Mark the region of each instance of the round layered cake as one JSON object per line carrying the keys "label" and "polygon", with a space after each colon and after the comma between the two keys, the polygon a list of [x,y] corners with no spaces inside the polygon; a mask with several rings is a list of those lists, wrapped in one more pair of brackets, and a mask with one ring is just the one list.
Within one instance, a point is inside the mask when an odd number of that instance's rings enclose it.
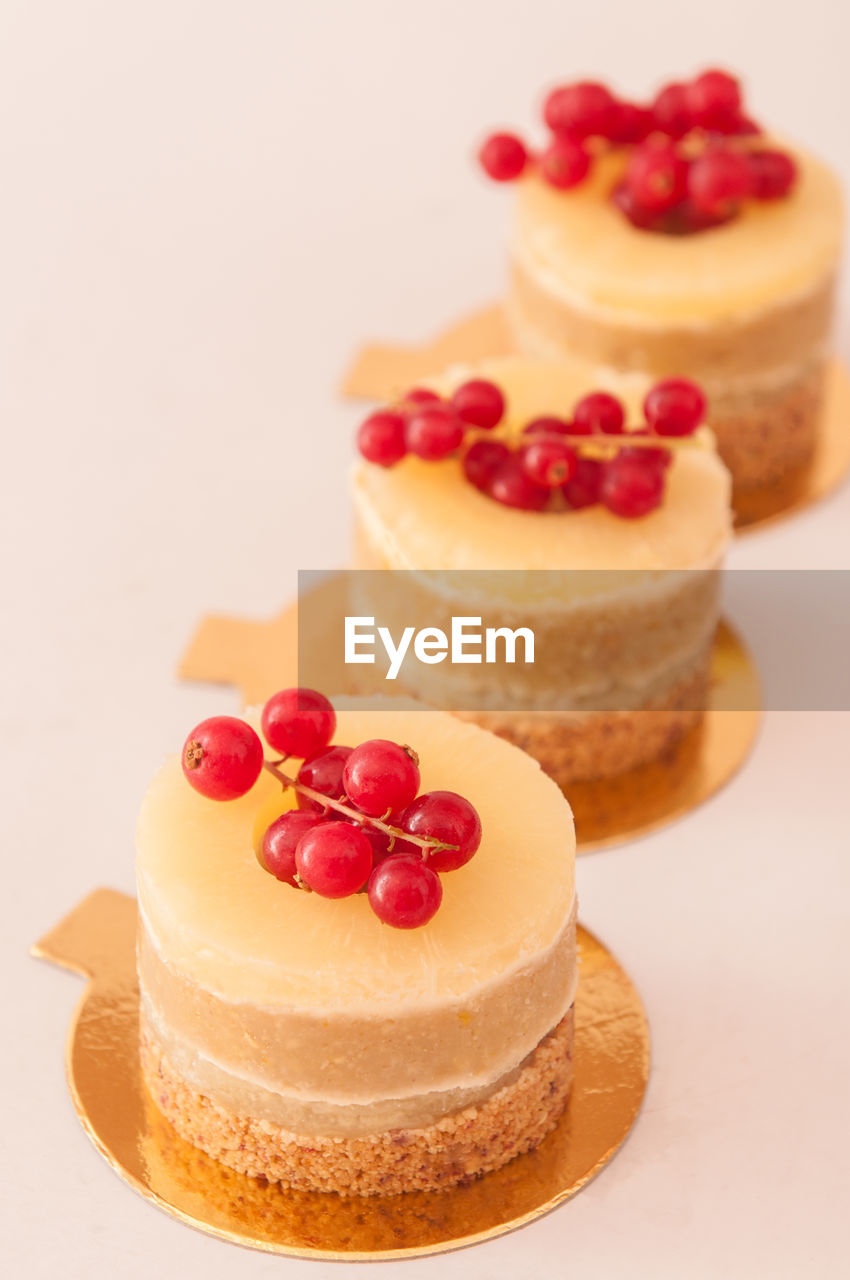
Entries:
{"label": "round layered cake", "polygon": [[[703,428],[673,453],[660,506],[638,519],[622,519],[598,502],[579,510],[523,510],[507,507],[469,483],[457,456],[433,462],[409,455],[388,469],[363,460],[355,465],[352,482],[356,517],[355,566],[402,571],[384,587],[377,575],[378,612],[392,624],[394,614],[427,617],[447,631],[452,614],[480,614],[495,625],[532,627],[538,655],[533,665],[417,668],[416,691],[437,705],[456,708],[532,753],[560,785],[621,774],[663,755],[702,720],[708,695],[710,662],[719,609],[719,570],[731,536],[730,477],[715,449],[711,431]],[[518,439],[524,424],[543,415],[564,414],[594,386],[571,366],[521,357],[506,357],[452,370],[430,383],[445,394],[472,377],[490,380],[502,389],[508,408],[499,430]],[[633,422],[640,410],[626,383],[609,374],[602,385],[624,397]]]}
{"label": "round layered cake", "polygon": [[406,930],[380,923],[363,892],[334,900],[281,883],[260,863],[262,833],[294,801],[265,770],[245,796],[225,804],[207,800],[188,786],[178,757],[167,760],[142,805],[137,834],[142,1069],[151,1098],[183,1137],[233,1169],[290,1187],[361,1196],[440,1188],[471,1180],[534,1147],[553,1128],[566,1103],[572,1078],[573,1004],[576,986],[574,831],[569,805],[532,759],[480,728],[436,711],[365,710],[339,710],[335,741],[353,746],[375,738],[411,743],[418,754],[423,789],[462,792],[480,814],[483,835],[474,859],[444,876],[441,908],[424,927]]}
{"label": "round layered cake", "polygon": [[737,505],[743,509],[763,489],[806,467],[814,451],[823,396],[843,226],[842,192],[833,172],[796,146],[790,150],[799,173],[793,190],[781,200],[745,202],[733,219],[691,234],[663,234],[635,227],[610,198],[626,170],[628,156],[619,150],[597,157],[589,177],[571,190],[557,190],[532,168],[519,181],[510,250],[511,272],[507,310],[516,342],[527,353],[573,360],[592,383],[610,371],[639,378],[683,375],[701,382],[709,398],[711,420],[721,454],[733,474]]}

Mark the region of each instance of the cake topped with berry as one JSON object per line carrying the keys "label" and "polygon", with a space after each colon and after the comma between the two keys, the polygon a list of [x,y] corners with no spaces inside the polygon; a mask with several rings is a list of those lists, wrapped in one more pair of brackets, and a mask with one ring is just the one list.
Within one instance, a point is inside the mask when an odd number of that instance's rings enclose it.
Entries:
{"label": "cake topped with berry", "polygon": [[738,513],[746,520],[763,507],[759,493],[771,485],[793,484],[811,461],[817,440],[844,218],[841,188],[835,173],[806,150],[769,134],[752,117],[741,82],[727,71],[714,69],[662,86],[645,105],[626,100],[598,81],[581,81],[555,86],[542,99],[541,146],[530,146],[513,133],[493,133],[481,146],[478,159],[491,179],[515,186],[507,314],[517,349],[547,358],[567,359],[582,366],[587,377],[601,370],[660,378],[683,375],[703,386],[721,454],[734,476]]}
{"label": "cake topped with berry", "polygon": [[717,562],[730,537],[729,478],[703,422],[706,403],[698,386],[680,378],[649,386],[626,379],[595,389],[566,364],[519,357],[505,357],[451,370],[367,417],[358,429],[360,459],[353,476],[353,492],[363,543],[372,547],[372,564],[403,569],[650,570],[703,566]]}
{"label": "cake topped with berry", "polygon": [[233,1168],[290,1186],[352,1194],[383,1194],[464,1182],[537,1144],[562,1112],[571,1080],[572,1006],[577,978],[575,944],[574,833],[569,805],[532,759],[481,729],[438,711],[332,705],[320,691],[292,688],[245,717],[213,716],[190,731],[181,753],[168,759],[146,795],[137,830],[143,1071],[152,1099],[184,1136]]}

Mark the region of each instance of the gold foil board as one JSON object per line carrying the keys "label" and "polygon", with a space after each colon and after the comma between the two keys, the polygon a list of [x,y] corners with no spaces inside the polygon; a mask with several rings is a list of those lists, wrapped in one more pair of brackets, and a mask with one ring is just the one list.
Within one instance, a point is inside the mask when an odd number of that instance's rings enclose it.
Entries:
{"label": "gold foil board", "polygon": [[138,992],[135,969],[136,902],[125,894],[103,889],[94,892],[31,950],[34,955],[82,974],[89,981],[69,1027],[66,1062],[70,1094],[84,1129],[115,1172],[144,1198],[186,1224],[230,1242],[274,1253],[335,1260],[377,1260],[438,1253],[487,1240],[527,1224],[567,1201],[604,1168],[626,1138],[641,1106],[649,1074],[649,1034],[642,1003],[626,972],[600,941],[579,925],[580,980],[576,998],[575,1079],[569,1104],[560,1124],[539,1149],[463,1188],[439,1192],[417,1192],[399,1196],[344,1199],[332,1194],[293,1192],[235,1173],[180,1138],[156,1107],[141,1082],[138,1048]]}
{"label": "gold foil board", "polygon": [[[493,304],[473,312],[421,345],[367,344],[357,351],[340,387],[344,397],[379,401],[394,400],[407,388],[455,363],[474,363],[485,358],[512,354],[516,351],[501,304]],[[810,465],[779,483],[742,499],[736,522],[738,532],[748,531],[800,511],[834,490],[850,471],[850,376],[841,362],[833,359],[828,370],[826,396],[816,454]]]}
{"label": "gold foil board", "polygon": [[[761,717],[761,697],[757,671],[746,648],[729,624],[722,622],[714,645],[710,706],[701,726],[683,739],[666,757],[615,778],[571,785],[566,794],[575,815],[579,853],[585,853],[619,844],[656,829],[688,813],[723,787],[739,771],[755,741]],[[274,619],[259,622],[214,615],[203,619],[179,663],[178,674],[182,679],[234,685],[240,692],[245,705],[262,703],[276,690],[298,684],[298,639],[297,604],[291,603]],[[320,592],[327,591],[328,628],[320,626],[322,596],[310,602],[316,636],[330,635],[338,613],[332,579]]]}

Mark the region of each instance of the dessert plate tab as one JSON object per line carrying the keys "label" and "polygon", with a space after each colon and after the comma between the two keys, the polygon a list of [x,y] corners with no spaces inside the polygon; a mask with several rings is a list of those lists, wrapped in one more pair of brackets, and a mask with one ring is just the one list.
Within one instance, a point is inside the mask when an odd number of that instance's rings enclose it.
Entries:
{"label": "dessert plate tab", "polygon": [[292,1192],[233,1172],[182,1140],[160,1113],[141,1083],[138,1046],[138,992],[135,974],[136,903],[132,897],[108,890],[97,890],[33,948],[32,954],[87,976],[87,987],[71,1021],[67,1046],[67,1074],[72,1100],[85,1131],[118,1175],[144,1197],[184,1223],[221,1239],[268,1252],[334,1260],[375,1260],[438,1253],[484,1241],[527,1224],[571,1198],[607,1164],[626,1138],[642,1103],[649,1074],[649,1034],[642,1003],[627,974],[602,942],[579,926],[580,981],[576,997],[575,1076],[570,1102],[558,1127],[537,1150],[467,1186],[448,1191],[347,1199],[331,1194]]}
{"label": "dessert plate tab", "polygon": [[[341,392],[347,398],[381,401],[392,400],[420,380],[433,376],[454,363],[474,363],[485,358],[514,354],[516,350],[500,303],[477,309],[430,340],[412,347],[395,344],[368,344],[357,351],[342,381]],[[850,472],[850,376],[841,361],[835,359],[830,363],[816,455],[807,467],[739,502],[736,514],[736,531],[743,532],[791,515],[832,492]]]}
{"label": "dessert plate tab", "polygon": [[[670,823],[711,797],[739,771],[753,746],[761,719],[761,694],[755,663],[743,643],[728,623],[721,623],[714,645],[709,706],[702,723],[659,760],[613,778],[572,784],[566,793],[575,817],[579,854],[617,845]],[[299,684],[297,606],[293,602],[272,620],[254,621],[214,615],[203,619],[179,663],[178,674],[182,679],[235,685],[246,705],[263,703],[275,690]],[[321,593],[327,593],[329,619],[335,618],[333,578],[315,590],[318,598],[310,604],[316,618],[324,608]],[[332,627],[315,626],[315,635],[332,635]]]}

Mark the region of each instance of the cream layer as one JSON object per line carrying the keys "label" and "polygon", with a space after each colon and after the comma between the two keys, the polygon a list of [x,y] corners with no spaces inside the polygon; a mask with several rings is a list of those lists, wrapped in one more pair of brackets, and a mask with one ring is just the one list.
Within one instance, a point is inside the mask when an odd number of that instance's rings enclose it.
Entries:
{"label": "cream layer", "polygon": [[280,1096],[283,1108],[321,1106],[330,1117],[340,1107],[356,1106],[366,1114],[387,1104],[418,1107],[425,1095],[446,1094],[444,1114],[452,1110],[454,1096],[486,1093],[519,1064],[566,1013],[576,989],[575,906],[556,944],[533,962],[516,966],[462,999],[450,998],[421,1007],[363,1015],[349,1013],[344,1007],[316,1013],[226,1001],[200,988],[161,960],[144,920],[139,933],[138,964],[143,1005],[160,1041],[184,1046],[188,1055],[244,1085]]}
{"label": "cream layer", "polygon": [[642,397],[656,379],[685,371],[703,386],[714,412],[722,401],[763,392],[773,392],[793,384],[828,357],[831,347],[834,281],[811,297],[805,316],[786,309],[757,324],[723,325],[702,333],[672,329],[661,330],[648,342],[645,335],[623,325],[590,327],[580,311],[567,310],[561,303],[520,281],[518,272],[505,308],[518,350],[535,359],[566,361],[588,386],[619,387],[624,396]]}
{"label": "cream layer", "polygon": [[608,198],[622,174],[626,159],[619,152],[598,158],[589,180],[568,192],[558,192],[532,171],[519,182],[512,244],[514,259],[563,304],[608,324],[627,323],[632,328],[692,327],[699,331],[724,323],[736,324],[819,289],[833,275],[841,250],[844,204],[836,175],[813,157],[794,147],[800,177],[793,193],[784,200],[746,203],[738,217],[720,227],[691,236],[664,236],[635,229]]}
{"label": "cream layer", "polygon": [[[424,571],[393,575],[366,573],[352,578],[352,608],[360,615],[371,616],[397,636],[405,625],[439,627],[450,634],[452,615],[480,611],[489,627],[532,627],[535,639],[534,664],[491,665],[403,664],[398,683],[415,686],[416,696],[446,709],[557,710],[564,712],[624,710],[665,702],[668,691],[690,678],[710,650],[719,616],[720,574],[717,569],[647,572],[588,571],[576,574],[539,571],[539,579],[530,585],[524,575],[446,574]],[[357,518],[354,560],[356,569],[385,569],[383,529],[375,538],[374,527]],[[379,688],[384,675],[380,669],[368,667],[372,682]],[[505,599],[513,592],[525,592],[525,601]]]}
{"label": "cream layer", "polygon": [[383,1133],[389,1130],[427,1127],[468,1107],[480,1105],[500,1089],[513,1084],[530,1060],[534,1051],[515,1067],[489,1085],[428,1092],[410,1097],[381,1099],[365,1104],[350,1102],[339,1104],[275,1092],[219,1067],[182,1037],[176,1037],[158,1026],[155,1014],[143,998],[142,1019],[144,1030],[153,1036],[187,1086],[216,1105],[253,1120],[281,1126],[298,1135],[344,1137]]}

